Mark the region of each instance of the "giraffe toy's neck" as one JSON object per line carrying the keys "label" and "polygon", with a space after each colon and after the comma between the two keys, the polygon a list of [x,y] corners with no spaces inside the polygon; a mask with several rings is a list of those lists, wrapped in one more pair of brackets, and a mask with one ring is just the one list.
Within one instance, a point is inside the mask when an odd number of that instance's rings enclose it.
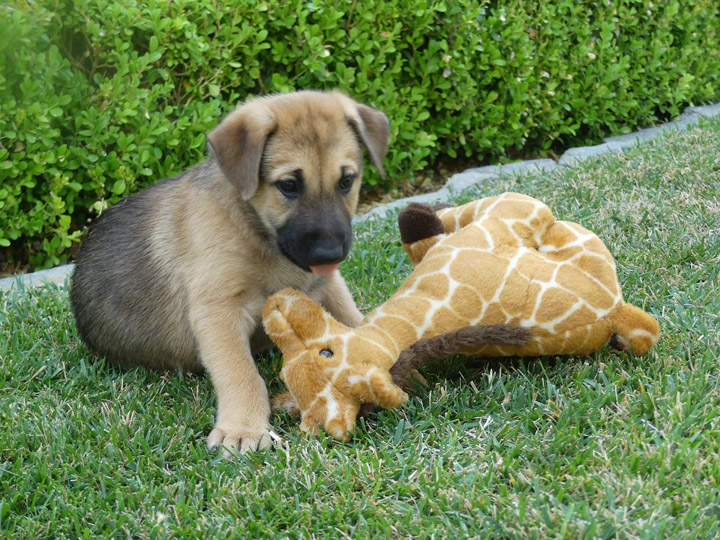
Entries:
{"label": "giraffe toy's neck", "polygon": [[369,313],[358,327],[354,328],[354,335],[361,340],[374,343],[378,348],[386,353],[388,367],[393,364],[401,352],[420,340],[446,333],[457,329],[456,325],[437,325],[433,322],[437,312],[448,310],[443,299],[435,299],[410,291],[404,287],[381,306]]}
{"label": "giraffe toy's neck", "polygon": [[382,313],[371,312],[361,324],[353,329],[353,340],[357,340],[358,344],[366,345],[370,343],[374,344],[375,356],[374,361],[388,369],[393,365],[399,354],[424,336],[418,334],[418,328],[408,320],[408,314],[400,312],[390,313],[385,309]]}

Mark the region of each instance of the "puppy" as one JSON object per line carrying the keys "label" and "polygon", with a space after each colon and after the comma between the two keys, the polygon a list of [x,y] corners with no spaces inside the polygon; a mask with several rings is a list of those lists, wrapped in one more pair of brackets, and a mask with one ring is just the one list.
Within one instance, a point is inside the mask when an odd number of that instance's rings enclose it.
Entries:
{"label": "puppy", "polygon": [[71,301],[79,334],[90,348],[115,364],[208,372],[218,403],[215,424],[207,439],[209,449],[234,448],[242,452],[269,446],[270,407],[266,388],[251,355],[269,344],[262,329],[261,313],[268,296],[287,286],[306,292],[343,323],[354,327],[362,318],[337,267],[347,255],[352,241],[351,220],[357,205],[362,175],[364,148],[381,175],[389,137],[389,121],[383,113],[336,92],[306,91],[253,99],[232,113],[208,135],[209,159],[174,178],[165,180],[112,206],[96,220],[79,252],[71,285]]}

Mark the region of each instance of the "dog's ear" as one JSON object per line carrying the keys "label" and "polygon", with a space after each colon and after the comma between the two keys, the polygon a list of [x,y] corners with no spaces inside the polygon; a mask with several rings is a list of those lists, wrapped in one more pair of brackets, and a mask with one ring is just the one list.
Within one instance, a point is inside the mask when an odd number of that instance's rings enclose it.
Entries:
{"label": "dog's ear", "polygon": [[260,166],[264,148],[268,137],[276,127],[275,121],[269,112],[257,102],[250,103],[233,112],[208,134],[208,145],[221,170],[228,180],[237,188],[243,200],[249,200],[255,193],[259,183]]}
{"label": "dog's ear", "polygon": [[362,142],[367,149],[373,163],[382,177],[386,177],[382,164],[388,150],[390,130],[389,121],[387,117],[383,112],[363,104],[356,104],[357,118],[354,114],[350,116],[350,122],[359,135]]}

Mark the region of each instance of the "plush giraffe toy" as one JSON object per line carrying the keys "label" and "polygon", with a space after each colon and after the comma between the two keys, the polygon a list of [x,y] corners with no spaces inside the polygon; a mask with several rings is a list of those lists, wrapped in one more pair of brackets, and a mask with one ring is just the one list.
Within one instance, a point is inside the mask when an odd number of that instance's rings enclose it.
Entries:
{"label": "plush giraffe toy", "polygon": [[487,356],[587,355],[607,343],[616,348],[644,355],[659,338],[659,326],[654,317],[623,300],[612,255],[596,235],[574,223],[556,220],[546,204],[522,194],[507,193],[458,206],[439,210],[413,203],[399,215],[402,242],[415,268],[395,294],[365,317],[357,328],[346,328],[301,292],[285,289],[270,297],[264,311],[264,328],[285,354],[281,377],[290,391],[273,399],[273,407],[302,413],[301,430],[317,434],[319,424],[336,439],[347,440],[362,402],[371,402],[387,407],[401,406],[408,396],[396,383],[413,359],[405,353],[393,379],[390,370],[402,352],[412,351],[417,344],[454,336],[473,328],[496,330],[501,334],[462,340],[441,349],[443,353],[456,352]]}

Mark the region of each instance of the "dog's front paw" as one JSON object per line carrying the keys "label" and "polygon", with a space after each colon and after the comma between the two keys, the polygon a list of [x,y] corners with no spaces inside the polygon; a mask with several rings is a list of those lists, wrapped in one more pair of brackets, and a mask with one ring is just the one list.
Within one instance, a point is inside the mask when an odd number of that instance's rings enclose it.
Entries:
{"label": "dog's front paw", "polygon": [[222,426],[216,425],[209,435],[207,441],[207,446],[209,450],[214,452],[222,448],[224,458],[232,455],[232,451],[238,451],[243,454],[252,451],[265,449],[271,446],[274,440],[280,438],[270,430],[269,425],[261,427],[231,426]]}

